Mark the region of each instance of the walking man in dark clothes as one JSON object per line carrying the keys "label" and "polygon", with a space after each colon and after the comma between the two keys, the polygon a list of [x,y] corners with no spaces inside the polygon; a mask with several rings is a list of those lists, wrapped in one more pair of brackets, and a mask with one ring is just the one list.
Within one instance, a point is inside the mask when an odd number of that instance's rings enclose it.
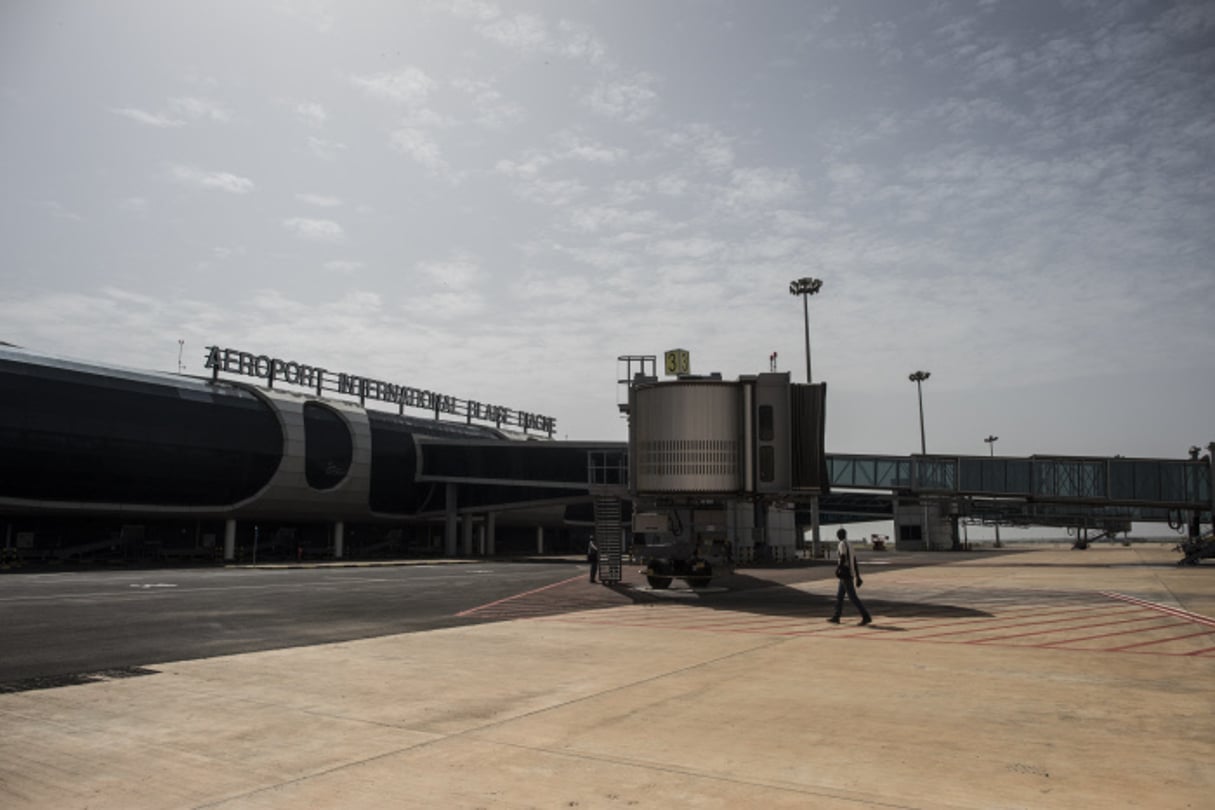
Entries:
{"label": "walking man in dark clothes", "polygon": [[839,582],[834,612],[827,621],[838,624],[840,620],[845,594],[862,615],[859,625],[868,625],[873,620],[856,593],[856,588],[861,587],[862,581],[857,562],[847,539],[846,530],[841,528],[837,531],[838,545],[838,558],[836,573]]}

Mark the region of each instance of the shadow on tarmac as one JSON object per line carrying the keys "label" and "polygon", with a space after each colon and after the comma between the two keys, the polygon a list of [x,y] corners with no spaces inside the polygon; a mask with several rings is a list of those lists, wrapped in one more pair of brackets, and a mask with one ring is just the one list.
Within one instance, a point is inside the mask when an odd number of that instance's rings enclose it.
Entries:
{"label": "shadow on tarmac", "polygon": [[[710,587],[702,590],[675,587],[658,591],[630,582],[601,586],[636,604],[671,603],[713,611],[745,612],[764,616],[818,618],[825,620],[834,610],[835,595],[833,586],[829,596],[812,593],[793,586],[802,582],[829,580],[832,587],[836,581],[830,569],[820,567],[803,569],[804,574],[816,574],[785,582],[746,573],[738,573],[714,579]],[[908,601],[868,595],[863,586],[857,593],[871,614],[882,616],[881,626],[874,624],[870,628],[891,631],[903,631],[894,622],[901,618],[911,619],[936,618],[948,619],[992,617],[990,612],[956,605],[919,601]],[[845,599],[843,616],[856,615],[856,608]],[[603,606],[596,604],[579,609],[595,609]]]}

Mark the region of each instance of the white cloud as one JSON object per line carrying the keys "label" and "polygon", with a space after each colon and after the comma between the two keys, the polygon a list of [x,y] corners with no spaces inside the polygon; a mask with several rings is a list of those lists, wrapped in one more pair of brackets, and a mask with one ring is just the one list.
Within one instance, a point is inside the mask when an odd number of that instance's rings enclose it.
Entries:
{"label": "white cloud", "polygon": [[608,80],[602,81],[583,99],[583,103],[594,112],[598,114],[632,123],[642,120],[652,113],[659,97],[653,88],[654,78],[646,73],[637,73],[629,80],[614,81]]}
{"label": "white cloud", "polygon": [[308,150],[314,156],[323,160],[333,160],[337,157],[339,153],[345,151],[348,147],[343,143],[330,141],[313,136],[309,136],[306,141]]}
{"label": "white cloud", "polygon": [[212,255],[217,259],[221,261],[225,261],[235,256],[244,256],[247,252],[246,248],[242,246],[233,247],[221,246],[217,246],[212,249]]}
{"label": "white cloud", "polygon": [[328,119],[328,115],[325,109],[321,104],[314,102],[299,102],[294,108],[297,115],[308,124],[316,127],[323,126]]}
{"label": "white cloud", "polygon": [[415,268],[422,281],[401,305],[419,325],[441,324],[480,313],[486,309],[485,281],[486,275],[477,256],[463,251],[457,251],[446,259],[418,262]]}
{"label": "white cloud", "polygon": [[519,184],[515,188],[515,193],[524,199],[542,205],[556,207],[569,205],[588,191],[586,185],[574,178],[550,179],[536,177]]}
{"label": "white cloud", "polygon": [[673,151],[683,154],[689,154],[699,163],[712,170],[723,171],[732,168],[735,158],[733,146],[734,139],[714,128],[703,124],[694,124],[677,131],[667,133],[663,139],[664,144]]}
{"label": "white cloud", "polygon": [[236,194],[243,194],[251,192],[255,187],[253,181],[247,178],[225,172],[210,172],[187,166],[178,165],[171,167],[171,175],[177,180],[183,183],[208,190],[218,190]]}
{"label": "white cloud", "polygon": [[500,16],[501,12],[499,7],[494,3],[481,0],[452,0],[449,7],[451,12],[456,16],[463,18],[487,22]]}
{"label": "white cloud", "polygon": [[331,260],[324,263],[324,268],[329,271],[341,274],[353,274],[360,270],[364,267],[364,263],[360,261],[346,260]]}
{"label": "white cloud", "polygon": [[394,72],[387,72],[369,76],[351,76],[352,83],[373,98],[409,105],[422,103],[436,87],[436,81],[418,67],[408,66]]}
{"label": "white cloud", "polygon": [[558,52],[567,57],[585,59],[592,64],[597,64],[603,61],[606,53],[606,49],[602,42],[595,36],[589,27],[563,19],[558,26],[561,38],[557,46]]}
{"label": "white cloud", "polygon": [[454,3],[450,9],[455,16],[477,22],[475,29],[481,36],[516,52],[527,54],[550,54],[570,59],[583,60],[592,65],[606,64],[606,48],[590,27],[584,24],[565,19],[559,20],[554,31],[546,20],[538,15],[523,13],[505,18],[498,6],[487,3]]}
{"label": "white cloud", "polygon": [[611,270],[616,270],[636,264],[635,256],[627,251],[603,247],[582,248],[576,247],[561,247],[561,251],[581,262],[602,271]]}
{"label": "white cloud", "polygon": [[732,172],[729,186],[723,190],[721,200],[730,207],[754,208],[767,206],[774,203],[787,202],[798,195],[803,189],[803,184],[796,170],[780,170],[763,167],[744,169],[736,169]]}
{"label": "white cloud", "polygon": [[335,243],[343,241],[345,237],[345,233],[341,225],[331,220],[325,220],[296,217],[285,219],[281,222],[285,228],[299,238],[309,241],[329,243]]}
{"label": "white cloud", "polygon": [[491,130],[501,130],[508,126],[519,122],[525,117],[522,107],[508,100],[499,92],[491,81],[460,78],[451,80],[452,87],[468,95],[474,110],[472,120],[479,125]]}
{"label": "white cloud", "polygon": [[547,24],[539,17],[527,14],[520,14],[508,19],[499,18],[480,26],[478,30],[486,37],[504,46],[518,51],[529,52],[540,50],[547,47],[549,40]]}
{"label": "white cloud", "polygon": [[702,236],[679,239],[663,240],[650,247],[651,254],[668,259],[703,259],[721,253],[725,246],[723,242]]}
{"label": "white cloud", "polygon": [[330,196],[313,193],[301,193],[296,195],[296,199],[302,202],[319,207],[337,207],[343,205],[343,201],[339,198]]}
{"label": "white cloud", "polygon": [[391,133],[391,143],[399,151],[433,172],[437,173],[445,171],[447,166],[440,153],[438,145],[428,134],[419,129],[413,128],[400,128]]}
{"label": "white cloud", "polygon": [[460,290],[466,290],[472,287],[483,278],[483,273],[477,259],[470,254],[460,252],[445,260],[424,262],[417,263],[417,268],[424,276],[429,277],[432,282]]}
{"label": "white cloud", "polygon": [[570,130],[564,130],[555,134],[552,139],[555,147],[549,151],[529,150],[521,160],[500,159],[494,166],[494,171],[498,174],[514,178],[528,180],[537,180],[545,169],[561,161],[572,160],[594,163],[609,164],[619,162],[628,156],[627,151],[622,148],[603,145]]}
{"label": "white cloud", "polygon": [[228,122],[231,118],[230,112],[217,103],[209,100],[193,97],[178,97],[169,99],[169,108],[179,114],[195,120],[206,119],[223,123]]}
{"label": "white cloud", "polygon": [[652,210],[633,211],[622,207],[606,206],[588,206],[573,208],[569,214],[570,225],[574,230],[587,233],[596,233],[602,231],[631,231],[652,226],[660,221],[656,212]]}
{"label": "white cloud", "polygon": [[118,203],[118,208],[123,211],[130,214],[139,215],[146,214],[149,208],[149,202],[146,198],[138,196],[134,196],[122,199]]}
{"label": "white cloud", "polygon": [[151,112],[138,108],[129,107],[121,108],[110,108],[112,112],[144,125],[159,128],[172,128],[184,126],[188,120],[209,120],[222,123],[228,122],[231,118],[231,113],[216,102],[196,97],[175,97],[168,100],[168,112]]}
{"label": "white cloud", "polygon": [[551,163],[552,159],[546,156],[538,154],[531,154],[524,160],[519,162],[502,159],[495,164],[495,172],[511,177],[522,178],[534,178],[538,176],[541,170]]}
{"label": "white cloud", "polygon": [[620,205],[632,203],[652,195],[658,195],[666,197],[681,197],[689,191],[690,184],[688,179],[675,173],[668,172],[657,176],[617,181],[610,188],[610,195],[613,202]]}
{"label": "white cloud", "polygon": [[60,219],[78,222],[83,221],[83,217],[77,213],[67,208],[57,201],[42,201],[39,206],[50,212],[53,217]]}
{"label": "white cloud", "polygon": [[328,33],[334,25],[334,15],[331,3],[326,0],[277,0],[274,7],[276,11],[289,17],[297,19],[321,33]]}
{"label": "white cloud", "polygon": [[606,146],[569,130],[564,130],[553,136],[559,150],[559,157],[569,158],[598,163],[613,163],[623,159],[628,155],[627,150],[618,147]]}
{"label": "white cloud", "polygon": [[140,124],[160,128],[168,128],[184,126],[185,121],[160,113],[152,113],[141,109],[129,108],[111,108],[111,112],[128,118]]}

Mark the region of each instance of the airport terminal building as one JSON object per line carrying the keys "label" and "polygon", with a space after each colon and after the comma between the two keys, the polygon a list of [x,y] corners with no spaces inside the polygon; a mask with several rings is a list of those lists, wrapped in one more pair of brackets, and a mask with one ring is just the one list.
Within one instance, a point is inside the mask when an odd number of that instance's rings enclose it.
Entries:
{"label": "airport terminal building", "polygon": [[[569,489],[568,480],[585,480],[587,444],[551,443],[553,419],[230,349],[209,348],[207,378],[113,368],[36,354],[0,345],[0,543],[10,557],[43,561],[168,559],[225,560],[329,558],[524,551],[564,552],[585,543],[586,531],[565,519],[587,500],[586,489]],[[505,461],[519,466],[516,477],[474,487],[453,485],[440,475],[419,481],[423,439],[438,447],[455,441],[462,448],[525,448]]]}
{"label": "airport terminal building", "polygon": [[[896,547],[909,551],[965,548],[965,525],[1048,525],[1111,536],[1138,521],[1173,522],[1195,540],[1215,501],[1215,445],[1204,459],[1194,447],[1188,459],[829,454],[824,453],[825,390],[791,385],[787,374],[754,375],[732,382],[686,376],[661,384],[653,374],[618,380],[659,404],[655,432],[633,417],[629,443],[557,441],[552,417],[221,346],[208,347],[206,377],[139,371],[41,355],[0,343],[0,563],[250,562],[584,552],[588,537],[607,531],[620,543],[634,525],[635,498],[647,487],[661,512],[672,498],[687,500],[689,526],[704,527],[703,546],[726,543],[734,560],[789,558],[804,546],[804,529],[826,524],[892,519]],[[770,391],[787,414],[806,410],[789,435],[772,431],[763,391]],[[720,501],[710,510],[697,500],[711,492]],[[616,500],[608,519],[595,506]],[[682,517],[656,523],[678,531]]]}

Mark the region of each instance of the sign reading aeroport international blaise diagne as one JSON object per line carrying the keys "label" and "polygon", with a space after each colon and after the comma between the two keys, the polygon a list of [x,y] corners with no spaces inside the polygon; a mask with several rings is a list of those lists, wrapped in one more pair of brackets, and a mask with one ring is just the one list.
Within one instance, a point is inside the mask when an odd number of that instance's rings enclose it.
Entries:
{"label": "sign reading aeroport international blaise diagne", "polygon": [[358,397],[361,403],[368,399],[408,407],[431,410],[437,419],[442,413],[473,420],[492,422],[499,426],[512,426],[527,430],[545,431],[551,437],[557,421],[552,417],[454,397],[435,392],[345,373],[338,373],[316,366],[218,346],[209,346],[205,365],[216,380],[220,371],[267,380],[271,388],[277,382],[314,389],[319,397],[325,391]]}

